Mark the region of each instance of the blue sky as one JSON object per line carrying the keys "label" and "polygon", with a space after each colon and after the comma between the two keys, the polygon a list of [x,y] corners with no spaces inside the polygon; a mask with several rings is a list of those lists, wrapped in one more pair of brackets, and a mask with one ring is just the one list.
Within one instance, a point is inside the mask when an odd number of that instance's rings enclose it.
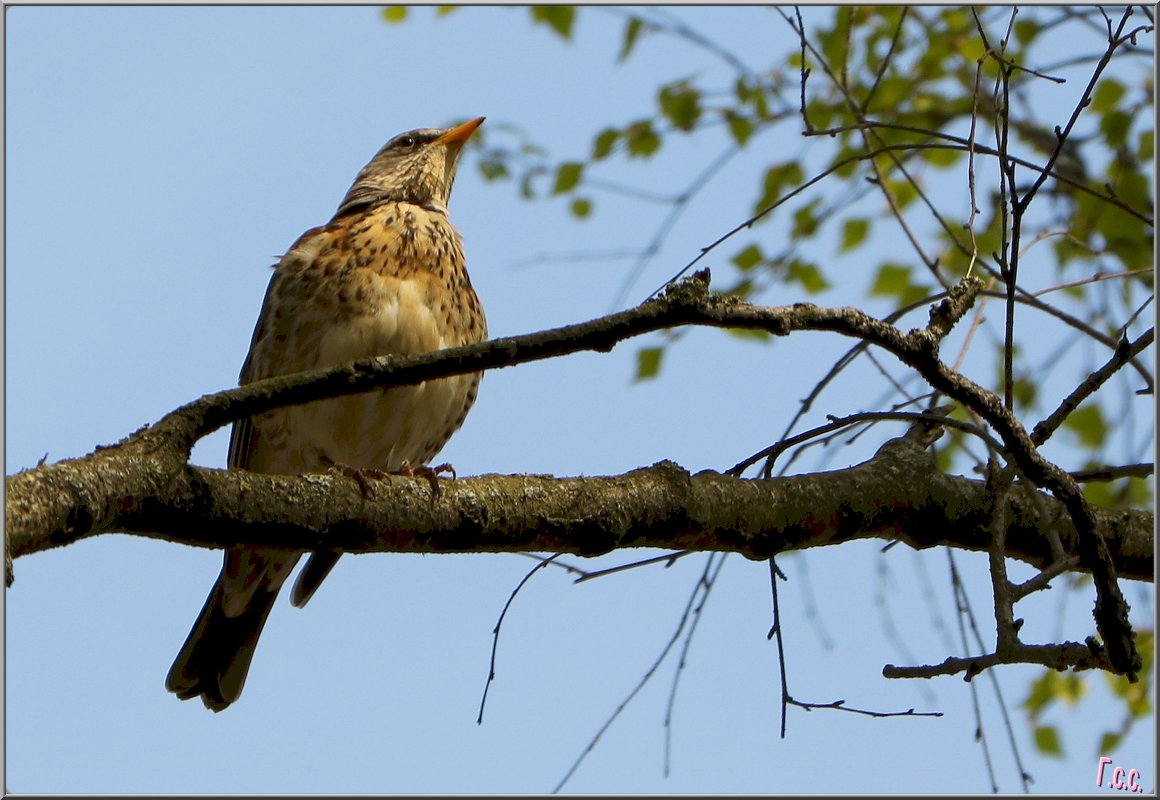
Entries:
{"label": "blue sky", "polygon": [[[272,263],[302,231],[327,220],[358,169],[396,132],[486,114],[485,135],[501,142],[513,125],[561,158],[584,157],[598,128],[642,116],[661,82],[682,75],[725,76],[713,55],[677,42],[643,39],[634,58],[617,66],[621,21],[616,15],[587,8],[566,45],[519,8],[464,9],[444,19],[417,8],[404,26],[388,26],[374,7],[6,8],[6,471],[91,452],[199,395],[235,385]],[[525,587],[507,617],[484,723],[474,724],[497,614],[532,562],[519,556],[366,556],[345,558],[306,610],[280,600],[268,623],[241,702],[218,716],[166,693],[162,680],[220,567],[220,553],[114,534],[19,560],[6,603],[6,789],[13,792],[537,792],[550,790],[664,646],[704,565],[704,555],[574,586],[561,570],[542,571]],[[671,659],[605,736],[566,788],[586,792],[987,792],[968,688],[960,679],[888,683],[882,664],[940,660],[955,649],[945,555],[870,542],[782,559],[792,581],[782,585],[791,690],[799,699],[887,710],[940,710],[942,719],[873,719],[827,711],[790,711],[788,739],[780,740],[776,650],[769,641],[768,568],[733,555],[727,560],[690,650],[675,709],[671,774],[662,776],[665,706],[673,673]],[[660,381],[632,384],[636,345],[487,374],[469,420],[441,454],[463,475],[491,473],[614,474],[667,458],[691,469],[724,469],[773,440],[825,369],[850,343],[814,333],[763,346],[716,331],[693,331],[667,356]],[[647,242],[665,209],[598,194],[592,218],[576,223],[562,202],[524,203],[510,184],[486,184],[467,157],[450,204],[494,337],[598,317],[608,310],[632,262],[540,258],[583,251],[638,248]],[[815,148],[788,128],[758,138],[693,205],[628,295],[635,303],[745,215],[755,195],[755,169],[782,151]],[[1038,757],[1020,703],[1036,670],[1012,667],[997,674],[1035,791],[1086,792],[1094,785],[1098,738],[1122,716],[1097,676],[1080,708],[1048,716],[1064,731],[1065,759]],[[686,8],[673,12],[759,66],[795,43],[778,14],[758,8]],[[712,155],[676,141],[666,145],[667,167],[629,164],[616,177],[661,192],[680,190]],[[1027,638],[1088,635],[1090,597],[1077,592],[1061,613],[1059,597],[1029,601]],[[989,681],[976,682],[1000,787],[1019,787]],[[1153,728],[1138,724],[1114,758],[1155,786]],[[983,625],[990,616],[984,558],[957,554]],[[867,435],[854,446],[802,460],[801,469],[838,468],[867,458],[876,444]],[[871,369],[841,383],[816,416],[858,409]],[[850,264],[847,279],[814,301],[859,305],[871,278]],[[221,430],[194,449],[195,464],[223,467],[228,433]],[[1152,589],[1128,585],[1138,623],[1152,625]],[[805,299],[783,286],[762,300],[776,304]],[[785,222],[774,219],[759,234],[774,240]],[[727,249],[705,263],[726,274]],[[1061,109],[1074,100],[1075,85],[1060,90]],[[601,558],[609,566],[637,554]]]}

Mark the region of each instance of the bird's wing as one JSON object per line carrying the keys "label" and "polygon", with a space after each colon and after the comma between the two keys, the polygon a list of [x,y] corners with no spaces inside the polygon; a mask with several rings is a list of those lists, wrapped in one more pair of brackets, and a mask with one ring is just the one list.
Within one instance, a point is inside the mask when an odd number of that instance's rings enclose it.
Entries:
{"label": "bird's wing", "polygon": [[[254,358],[258,343],[267,335],[268,329],[275,321],[271,319],[274,297],[280,290],[280,285],[290,271],[283,268],[289,259],[302,259],[303,251],[316,252],[320,246],[317,240],[331,239],[341,227],[337,219],[326,225],[313,228],[302,234],[274,267],[274,273],[267,287],[261,309],[239,377],[239,386],[282,373],[261,368]],[[232,427],[227,462],[230,469],[248,469],[258,442],[252,419],[247,417],[235,422]]]}

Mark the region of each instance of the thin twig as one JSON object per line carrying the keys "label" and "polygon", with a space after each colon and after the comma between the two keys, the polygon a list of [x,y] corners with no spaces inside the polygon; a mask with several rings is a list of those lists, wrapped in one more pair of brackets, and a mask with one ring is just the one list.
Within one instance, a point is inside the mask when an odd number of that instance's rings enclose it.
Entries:
{"label": "thin twig", "polygon": [[672,735],[673,728],[672,723],[676,697],[680,679],[686,665],[688,653],[697,628],[703,616],[703,609],[725,561],[725,553],[718,560],[715,569],[706,582],[700,601],[693,610],[692,619],[681,650],[671,686],[663,725],[664,731],[664,761],[663,774],[666,778],[670,775]]}
{"label": "thin twig", "polygon": [[1152,476],[1155,472],[1155,464],[1151,462],[1099,467],[1070,473],[1074,480],[1081,482],[1110,481],[1125,478],[1146,478]]}
{"label": "thin twig", "polygon": [[[661,246],[691,200],[739,151],[737,144],[731,144],[703,169],[686,188],[672,202],[672,206],[654,233],[652,238],[633,267],[625,278],[612,304],[612,310],[619,308],[623,303],[632,287],[650,261],[659,251]],[[653,299],[667,286],[671,284],[681,273],[654,290],[646,299]]]}
{"label": "thin twig", "polygon": [[921,412],[901,412],[884,411],[880,412],[860,412],[839,418],[831,416],[829,422],[780,441],[748,457],[728,470],[726,474],[738,476],[758,461],[767,458],[767,470],[779,455],[795,445],[829,432],[842,429],[861,422],[890,420],[915,423],[920,421],[948,427],[952,427],[977,436],[987,442],[989,448],[997,452],[1003,450],[1002,445],[985,431],[971,423],[945,416]]}
{"label": "thin twig", "polygon": [[711,586],[710,577],[715,561],[723,558],[724,554],[711,552],[701,576],[693,590],[680,617],[677,627],[657,658],[634,687],[606,720],[552,791],[553,794],[559,793],[577,770],[581,764],[594,749],[599,740],[652,677],[677,641],[688,622],[697,598]]}
{"label": "thin twig", "polygon": [[[1128,205],[1110,193],[1088,186],[1075,178],[1024,158],[1007,153],[1006,157],[1008,161],[1047,177],[1116,207],[1151,227],[1155,224],[1152,216]],[[945,149],[968,151],[972,145],[968,139],[944,132],[910,125],[869,119],[864,121],[809,132],[802,135],[832,137],[840,133],[869,127],[880,128],[912,133],[946,142]],[[996,149],[977,143],[973,145],[977,153],[998,158],[1000,154]],[[916,147],[938,148],[929,142],[912,143],[896,145],[889,149],[898,150]],[[861,158],[856,156],[841,164]]]}
{"label": "thin twig", "polygon": [[1054,285],[1032,293],[1036,298],[1049,293],[1083,286],[1109,280],[1113,280],[1154,273],[1154,267],[1137,269],[1127,270],[1116,272],[1108,272],[1098,271],[1090,276],[1065,283]]}
{"label": "thin twig", "polygon": [[489,664],[489,672],[481,699],[477,720],[477,724],[481,725],[483,720],[483,713],[490,685],[495,680],[495,667],[499,635],[502,624],[507,612],[518,593],[530,579],[534,573],[551,563],[560,554],[554,554],[548,558],[544,559],[529,571],[513,590],[502,610],[492,631],[493,639]]}
{"label": "thin twig", "polygon": [[1122,340],[1121,345],[1107,362],[1084,379],[1060,404],[1053,412],[1033,427],[1030,440],[1038,446],[1046,442],[1071,413],[1086,399],[1093,394],[1130,360],[1151,345],[1154,339],[1154,328],[1150,328],[1133,342]]}
{"label": "thin twig", "polygon": [[789,703],[808,711],[815,709],[832,709],[879,718],[905,716],[916,717],[943,717],[945,712],[917,712],[913,707],[905,711],[888,712],[876,711],[854,708],[845,705],[846,700],[839,700],[828,703],[808,703],[790,698]]}
{"label": "thin twig", "polygon": [[552,559],[537,554],[532,552],[515,552],[512,554],[535,560],[538,562],[550,561],[551,566],[559,568],[570,574],[574,574],[579,575],[581,580],[590,573],[573,565],[554,559],[561,554],[557,553]]}
{"label": "thin twig", "polygon": [[909,6],[900,6],[900,16],[889,47],[880,64],[874,79],[862,103],[863,108],[869,108],[888,67],[891,63],[901,37],[902,32],[909,10]]}
{"label": "thin twig", "polygon": [[694,552],[690,550],[684,550],[628,563],[609,568],[589,572],[577,579],[574,583],[580,583],[618,573],[657,563],[665,563],[666,568],[672,566],[677,560]]}
{"label": "thin twig", "polygon": [[777,567],[775,558],[771,557],[769,561],[770,584],[772,600],[772,612],[773,618],[771,627],[766,638],[776,638],[777,653],[781,688],[781,713],[780,738],[785,739],[786,735],[788,702],[790,697],[785,659],[783,631],[780,614],[780,608],[777,587],[778,580],[788,580],[783,572]]}
{"label": "thin twig", "polygon": [[[970,646],[967,637],[966,620],[970,612],[969,600],[957,569],[951,548],[945,548],[948,560],[953,594],[956,610],[956,618],[958,625],[962,652],[970,652]],[[993,794],[999,790],[981,713],[977,686],[973,682],[969,682],[971,700],[976,724],[975,737],[981,744],[984,762]]]}

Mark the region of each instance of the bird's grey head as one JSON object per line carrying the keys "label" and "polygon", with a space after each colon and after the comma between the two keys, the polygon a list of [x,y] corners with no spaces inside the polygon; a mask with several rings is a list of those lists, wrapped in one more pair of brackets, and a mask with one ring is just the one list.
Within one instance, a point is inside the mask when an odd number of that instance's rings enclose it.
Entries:
{"label": "bird's grey head", "polygon": [[399,134],[390,140],[360,172],[340,205],[336,216],[356,208],[375,204],[387,199],[446,209],[455,175],[458,156],[464,144],[485,118],[479,117],[454,127],[442,129],[418,129]]}

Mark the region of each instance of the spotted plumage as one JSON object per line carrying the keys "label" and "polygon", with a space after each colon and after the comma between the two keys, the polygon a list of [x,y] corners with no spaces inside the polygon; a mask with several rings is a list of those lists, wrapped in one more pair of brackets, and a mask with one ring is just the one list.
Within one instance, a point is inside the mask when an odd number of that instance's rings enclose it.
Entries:
{"label": "spotted plumage", "polygon": [[[418,354],[486,339],[484,312],[468,278],[461,238],[448,219],[447,205],[461,148],[483,119],[479,118],[453,128],[414,130],[392,138],[359,174],[329,224],[305,232],[276,264],[241,374],[241,383],[388,354]],[[229,466],[265,473],[296,474],[323,471],[333,464],[355,469],[396,471],[429,463],[463,422],[477,395],[479,373],[280,409],[236,423],[231,434]],[[280,590],[302,553],[233,547],[225,553],[223,569],[167,678],[167,687],[182,699],[200,696],[207,707],[220,712],[239,697],[261,629]],[[290,596],[294,605],[304,605],[337,560],[337,553],[311,553]]]}

